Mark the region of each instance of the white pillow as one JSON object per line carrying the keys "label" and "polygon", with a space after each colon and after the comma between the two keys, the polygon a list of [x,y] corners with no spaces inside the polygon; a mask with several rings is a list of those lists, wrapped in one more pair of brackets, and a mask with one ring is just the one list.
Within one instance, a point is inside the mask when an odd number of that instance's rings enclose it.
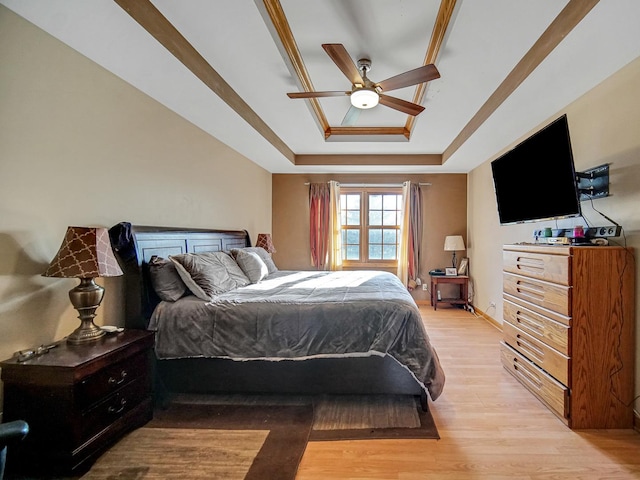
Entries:
{"label": "white pillow", "polygon": [[240,287],[248,285],[250,282],[238,265],[229,255],[223,252],[207,252],[203,253],[191,253],[168,256],[175,265],[178,273],[188,288],[199,298],[208,301],[215,295]]}
{"label": "white pillow", "polygon": [[269,273],[267,266],[258,254],[254,252],[242,250],[239,250],[236,254],[236,261],[242,270],[252,283],[259,283],[262,279],[266,278]]}

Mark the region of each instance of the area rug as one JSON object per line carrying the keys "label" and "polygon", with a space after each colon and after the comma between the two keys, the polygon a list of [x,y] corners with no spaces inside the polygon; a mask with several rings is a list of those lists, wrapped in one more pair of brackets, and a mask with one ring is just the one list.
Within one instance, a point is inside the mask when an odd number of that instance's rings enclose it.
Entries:
{"label": "area rug", "polygon": [[228,430],[203,430],[145,427],[133,431],[99,458],[82,480],[109,480],[168,479],[172,478],[238,480],[244,479],[269,434],[269,430],[244,430],[240,431]]}
{"label": "area rug", "polygon": [[173,478],[237,480],[294,479],[308,440],[313,420],[313,410],[311,405],[254,406],[205,404],[172,403],[166,408],[155,411],[154,418],[145,426],[132,432],[101,456],[82,480],[144,480]]}
{"label": "area rug", "polygon": [[365,396],[324,396],[317,399],[314,403],[314,423],[310,437],[310,441],[377,439],[406,439],[411,438],[436,439],[440,438],[436,425],[429,411],[423,411],[418,400],[410,396],[396,395],[369,395]]}
{"label": "area rug", "polygon": [[409,438],[440,439],[437,428],[430,412],[422,410],[418,398],[406,395],[233,395],[213,395],[179,394],[172,398],[171,405],[205,405],[209,404],[228,405],[243,405],[258,409],[267,406],[313,405],[314,418],[310,437],[311,441],[334,440],[382,439]]}
{"label": "area rug", "polygon": [[430,413],[422,411],[417,400],[409,396],[378,395],[354,396],[194,395],[177,395],[165,406],[156,410],[152,421],[129,434],[101,456],[82,480],[151,480],[169,478],[244,480],[270,479],[293,480],[308,441],[421,438],[426,439],[440,439],[439,434]]}

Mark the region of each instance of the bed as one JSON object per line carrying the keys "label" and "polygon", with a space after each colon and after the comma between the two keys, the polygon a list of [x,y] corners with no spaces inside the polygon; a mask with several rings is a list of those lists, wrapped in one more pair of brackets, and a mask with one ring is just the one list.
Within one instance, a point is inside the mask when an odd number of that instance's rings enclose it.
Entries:
{"label": "bed", "polygon": [[[253,261],[257,254],[246,231],[193,229],[138,226],[123,221],[110,229],[111,241],[124,273],[126,327],[156,330],[156,371],[161,392],[201,392],[315,394],[403,394],[420,396],[422,407],[427,408],[428,396],[434,401],[441,394],[445,378],[436,352],[430,342],[414,300],[394,275],[384,272],[363,271],[353,272],[281,271],[272,263],[257,282],[253,271],[243,275],[248,281],[235,288],[225,288],[220,291],[201,291],[197,270],[187,262],[231,259],[236,267],[246,259]],[[187,284],[186,293],[167,300],[164,289],[159,296],[153,285],[158,286],[156,272],[160,261],[175,265]]]}

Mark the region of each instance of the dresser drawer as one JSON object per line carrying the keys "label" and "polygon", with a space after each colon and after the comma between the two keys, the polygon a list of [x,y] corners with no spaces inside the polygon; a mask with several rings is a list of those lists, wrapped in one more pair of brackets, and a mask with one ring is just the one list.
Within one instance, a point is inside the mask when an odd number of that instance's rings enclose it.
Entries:
{"label": "dresser drawer", "polygon": [[503,337],[505,342],[538,366],[550,374],[556,379],[565,385],[569,385],[569,358],[540,341],[518,329],[506,321],[503,325]]}
{"label": "dresser drawer", "polygon": [[77,385],[77,405],[78,409],[82,410],[97,402],[102,400],[108,395],[134,379],[149,376],[149,362],[147,352],[142,352],[138,354],[107,367],[97,373],[86,378]]}
{"label": "dresser drawer", "polygon": [[570,257],[566,255],[554,255],[529,252],[503,250],[503,270],[513,273],[550,282],[566,285],[570,285]]}
{"label": "dresser drawer", "polygon": [[504,343],[501,343],[501,359],[504,367],[530,391],[560,417],[568,421],[570,412],[569,409],[569,389],[554,379],[517,352]]}
{"label": "dresser drawer", "polygon": [[82,442],[89,439],[106,428],[128,412],[136,407],[145,400],[150,398],[151,389],[148,378],[138,378],[124,385],[121,389],[109,396],[103,401],[83,412],[82,413],[81,429],[79,441]]}
{"label": "dresser drawer", "polygon": [[553,320],[524,306],[516,301],[511,301],[506,294],[503,303],[503,317],[505,321],[511,324],[540,341],[548,345],[566,356],[570,356],[569,345],[569,325],[570,317],[563,317],[566,323],[561,323]]}
{"label": "dresser drawer", "polygon": [[516,297],[567,316],[571,316],[571,288],[567,286],[555,284],[540,280],[504,272],[503,275],[503,291]]}

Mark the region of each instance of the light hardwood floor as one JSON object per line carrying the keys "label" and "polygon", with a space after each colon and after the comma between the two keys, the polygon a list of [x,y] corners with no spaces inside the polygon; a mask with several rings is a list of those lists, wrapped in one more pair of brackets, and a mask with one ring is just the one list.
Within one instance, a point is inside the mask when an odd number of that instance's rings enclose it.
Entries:
{"label": "light hardwood floor", "polygon": [[433,344],[436,348],[447,377],[444,393],[430,407],[440,434],[441,440],[389,440],[318,442],[309,442],[298,471],[297,480],[320,480],[335,479],[366,480],[381,479],[387,480],[464,479],[521,480],[640,479],[640,434],[633,430],[571,431],[501,367],[498,348],[501,332],[483,319],[456,308],[440,308],[435,313],[430,306],[419,306]]}

